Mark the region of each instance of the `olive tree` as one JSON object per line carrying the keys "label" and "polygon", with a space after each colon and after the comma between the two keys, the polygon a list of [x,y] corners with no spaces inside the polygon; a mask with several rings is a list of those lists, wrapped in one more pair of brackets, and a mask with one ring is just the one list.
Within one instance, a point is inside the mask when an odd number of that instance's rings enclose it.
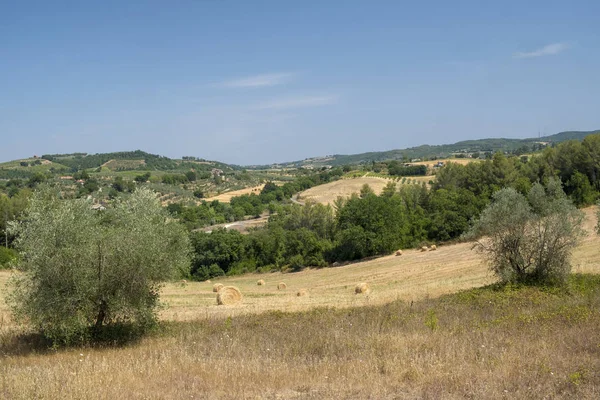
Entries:
{"label": "olive tree", "polygon": [[161,284],[184,270],[189,271],[190,255],[189,239],[183,227],[168,216],[153,192],[140,188],[124,200],[116,200],[113,205],[103,210],[93,210],[91,202],[83,199],[61,199],[55,189],[47,187],[35,193],[22,221],[12,225],[11,230],[17,237],[15,244],[22,255],[13,281],[9,302],[17,319],[31,324],[47,337],[58,342],[71,342],[102,331],[105,326],[125,325],[143,329],[155,322]]}
{"label": "olive tree", "polygon": [[571,269],[570,258],[572,251],[584,234],[582,227],[584,214],[574,206],[564,193],[558,180],[550,179],[545,187],[538,183],[533,185],[526,197],[510,187],[500,190],[493,195],[493,202],[484,209],[479,218],[472,226],[465,238],[476,239],[474,247],[485,255],[493,271],[505,282],[564,283]]}

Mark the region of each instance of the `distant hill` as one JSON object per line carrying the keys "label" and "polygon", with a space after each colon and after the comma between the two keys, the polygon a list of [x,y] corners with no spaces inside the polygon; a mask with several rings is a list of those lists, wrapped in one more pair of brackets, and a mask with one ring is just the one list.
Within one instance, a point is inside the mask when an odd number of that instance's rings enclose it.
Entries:
{"label": "distant hill", "polygon": [[0,179],[8,179],[15,178],[28,179],[36,173],[53,174],[67,174],[71,172],[86,170],[93,172],[93,170],[104,171],[110,173],[122,171],[157,171],[183,173],[192,169],[198,172],[205,171],[209,172],[213,169],[219,169],[225,172],[243,169],[241,167],[227,164],[216,161],[209,161],[193,157],[184,157],[180,159],[174,159],[149,153],[139,150],[131,151],[93,154],[81,153],[57,154],[47,154],[37,157],[0,163]]}
{"label": "distant hill", "polygon": [[193,164],[197,170],[199,165],[204,167],[198,169],[207,169],[216,168],[224,170],[230,170],[241,168],[216,161],[209,161],[192,157],[184,157],[184,159],[173,159],[163,156],[152,154],[139,150],[132,151],[92,154],[82,153],[60,154],[44,154],[41,158],[47,160],[66,166],[74,170],[79,170],[102,167],[112,170],[137,170],[150,171],[154,170],[169,171],[181,169],[185,169],[186,165]]}
{"label": "distant hill", "polygon": [[531,150],[548,144],[552,144],[570,140],[581,140],[585,137],[592,134],[599,134],[600,130],[593,131],[571,131],[561,132],[553,135],[536,138],[519,139],[495,138],[461,141],[453,144],[433,145],[423,145],[410,148],[376,152],[371,152],[349,155],[333,155],[322,157],[314,157],[303,160],[277,164],[283,167],[317,166],[329,165],[334,166],[391,160],[418,159],[434,157],[443,158],[456,154],[463,153],[507,151],[511,152],[526,147]]}

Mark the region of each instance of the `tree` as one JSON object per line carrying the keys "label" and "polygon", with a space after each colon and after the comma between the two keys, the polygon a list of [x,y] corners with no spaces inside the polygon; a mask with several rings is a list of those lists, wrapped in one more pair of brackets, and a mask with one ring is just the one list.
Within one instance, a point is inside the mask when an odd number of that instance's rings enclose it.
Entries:
{"label": "tree", "polygon": [[550,179],[545,189],[540,183],[533,184],[527,198],[512,188],[504,188],[493,195],[493,202],[483,211],[466,236],[468,238],[478,238],[474,247],[485,254],[493,271],[505,282],[564,283],[571,269],[569,261],[573,249],[584,234],[581,227],[584,216],[563,193],[559,180]]}
{"label": "tree", "polygon": [[156,311],[161,283],[184,271],[189,271],[189,240],[185,230],[180,224],[169,218],[168,212],[162,208],[154,193],[146,189],[138,190],[125,200],[116,200],[113,206],[102,211],[92,209],[90,202],[83,199],[64,200],[52,187],[44,187],[33,195],[22,222],[11,224],[12,233],[18,235],[15,244],[22,255],[17,267],[22,273],[15,276],[9,304],[18,320],[30,323],[45,336],[57,343],[69,343],[100,334],[115,326],[143,329],[156,321]]}

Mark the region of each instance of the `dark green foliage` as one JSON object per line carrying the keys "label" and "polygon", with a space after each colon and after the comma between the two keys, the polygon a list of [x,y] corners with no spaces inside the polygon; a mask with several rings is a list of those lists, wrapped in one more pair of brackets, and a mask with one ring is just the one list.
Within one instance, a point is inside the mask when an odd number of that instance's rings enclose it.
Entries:
{"label": "dark green foliage", "polygon": [[403,165],[398,162],[394,160],[388,163],[388,173],[393,176],[425,176],[427,173],[427,165]]}
{"label": "dark green foliage", "polygon": [[120,176],[116,176],[113,183],[112,188],[118,192],[132,192],[135,190],[135,186],[134,182],[130,181],[126,181]]}
{"label": "dark green foliage", "polygon": [[144,160],[145,164],[140,168],[152,170],[163,170],[174,169],[177,167],[177,163],[169,158],[144,152],[140,150],[135,151],[108,153],[89,155],[85,153],[43,155],[42,158],[65,165],[75,170],[79,170],[91,168],[96,168],[111,160]]}
{"label": "dark green foliage", "polygon": [[168,184],[175,185],[188,183],[189,181],[187,176],[183,174],[166,174],[162,176],[162,182],[166,184]]}
{"label": "dark green foliage", "polygon": [[191,275],[198,279],[204,280],[217,275],[212,275],[213,273],[219,275],[226,273],[232,268],[233,264],[241,260],[243,255],[246,238],[240,233],[234,230],[218,229],[211,233],[197,232],[192,234],[191,238],[195,253],[192,263]]}
{"label": "dark green foliage", "polygon": [[585,235],[581,227],[584,216],[572,203],[563,192],[559,181],[551,179],[545,187],[538,183],[532,186],[527,198],[512,188],[505,188],[494,194],[493,201],[481,214],[465,238],[477,239],[475,247],[487,257],[491,268],[504,282],[565,283],[571,268],[569,263],[571,252],[578,242]]}
{"label": "dark green foliage", "polygon": [[151,176],[150,172],[146,172],[146,173],[139,175],[138,175],[133,179],[137,182],[140,183],[144,183],[149,180],[150,176]]}
{"label": "dark green foliage", "polygon": [[0,246],[0,269],[10,268],[9,267],[10,262],[17,259],[18,253],[14,250],[13,249]]}

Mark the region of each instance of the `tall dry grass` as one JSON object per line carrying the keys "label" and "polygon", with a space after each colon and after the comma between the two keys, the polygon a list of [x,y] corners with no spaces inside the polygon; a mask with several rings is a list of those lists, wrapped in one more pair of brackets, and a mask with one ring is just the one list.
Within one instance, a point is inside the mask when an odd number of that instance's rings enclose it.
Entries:
{"label": "tall dry grass", "polygon": [[10,399],[113,399],[117,398],[146,399],[221,398],[250,399],[427,398],[431,399],[476,398],[599,398],[600,388],[600,277],[575,276],[571,290],[564,291],[529,288],[477,289],[453,295],[411,303],[398,301],[385,305],[347,309],[322,308],[296,313],[271,312],[233,317],[216,317],[190,322],[165,322],[153,336],[121,348],[83,348],[49,351],[25,339],[4,336],[0,343],[0,397]]}

